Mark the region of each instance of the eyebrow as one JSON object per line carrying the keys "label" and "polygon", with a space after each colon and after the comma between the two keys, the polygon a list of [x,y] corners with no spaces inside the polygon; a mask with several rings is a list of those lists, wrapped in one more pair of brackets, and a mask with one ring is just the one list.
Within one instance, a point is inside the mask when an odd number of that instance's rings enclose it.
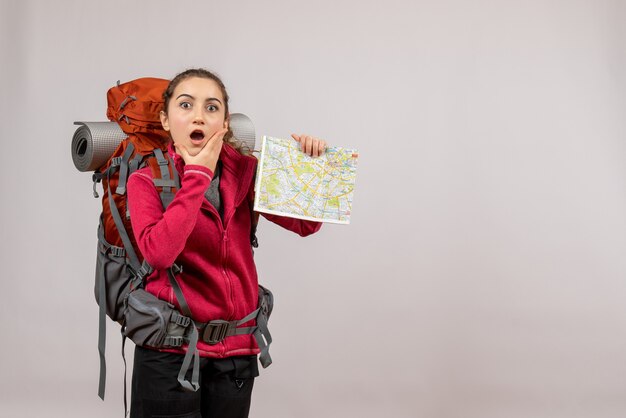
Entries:
{"label": "eyebrow", "polygon": [[[195,98],[191,95],[184,93],[182,94],[181,94],[175,99],[177,100],[181,97],[188,97],[192,99],[193,100],[195,100]],[[222,104],[222,103],[219,99],[211,97],[206,99],[206,102],[211,101],[216,101]]]}

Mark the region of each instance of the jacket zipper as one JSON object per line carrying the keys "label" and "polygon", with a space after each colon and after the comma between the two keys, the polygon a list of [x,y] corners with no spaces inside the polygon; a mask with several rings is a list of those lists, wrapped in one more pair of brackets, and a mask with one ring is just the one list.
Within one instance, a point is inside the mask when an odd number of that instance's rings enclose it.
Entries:
{"label": "jacket zipper", "polygon": [[[220,259],[221,263],[221,270],[228,289],[229,300],[228,301],[228,314],[227,318],[220,318],[222,319],[231,320],[234,313],[234,302],[233,287],[231,279],[227,272],[228,246],[228,242],[227,229],[218,212],[213,205],[209,205],[209,210],[217,220],[219,226],[222,232],[222,250]],[[232,214],[228,219],[232,218]]]}
{"label": "jacket zipper", "polygon": [[[245,193],[242,198],[235,201],[233,209],[227,219],[222,220],[222,219],[217,210],[213,205],[209,204],[209,210],[217,220],[218,225],[222,231],[222,255],[221,259],[222,267],[222,273],[229,289],[229,312],[227,320],[232,320],[234,313],[234,305],[235,307],[232,282],[227,272],[226,266],[227,254],[227,243],[228,239],[227,234],[227,228],[226,226],[234,215],[237,209],[247,197]],[[224,355],[226,348],[223,340],[220,344],[222,348],[222,353]],[[239,189],[235,195],[236,197],[239,192]]]}
{"label": "jacket zipper", "polygon": [[228,301],[228,314],[227,318],[222,318],[228,320],[232,320],[235,313],[235,304],[233,286],[232,281],[227,270],[228,248],[228,244],[227,225],[234,215],[238,208],[246,198],[245,194],[243,199],[233,202],[235,203],[232,211],[227,218],[223,221],[217,210],[213,205],[209,204],[209,210],[216,219],[219,226],[222,231],[222,243],[221,266],[222,274],[228,287],[229,300]]}
{"label": "jacket zipper", "polygon": [[[223,222],[220,216],[218,215],[223,231],[223,242],[222,265],[222,272],[225,277],[229,287],[230,302],[229,313],[227,320],[232,320],[235,313],[235,302],[232,282],[226,268],[227,264],[226,262],[227,258],[227,243],[228,239],[227,234],[227,225],[229,225],[230,221],[233,217],[240,206],[247,198],[247,193],[244,193],[242,197],[238,199],[238,194],[241,192],[239,188],[235,194],[236,201],[235,199],[234,204],[231,212],[229,213],[227,218],[225,217]],[[217,213],[214,207],[212,207],[213,212]],[[242,187],[240,182],[239,187],[240,189]]]}
{"label": "jacket zipper", "polygon": [[222,272],[228,284],[229,296],[229,309],[228,316],[225,320],[231,320],[234,314],[234,302],[233,287],[232,282],[226,268],[227,264],[228,238],[226,229],[224,229],[223,234],[223,241],[222,264]]}

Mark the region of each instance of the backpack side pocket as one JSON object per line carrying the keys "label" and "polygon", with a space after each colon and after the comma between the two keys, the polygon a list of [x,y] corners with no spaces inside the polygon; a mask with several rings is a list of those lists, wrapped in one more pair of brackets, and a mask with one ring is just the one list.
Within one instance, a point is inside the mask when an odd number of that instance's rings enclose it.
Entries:
{"label": "backpack side pocket", "polygon": [[183,344],[188,325],[194,326],[192,321],[175,310],[174,305],[160,299],[142,289],[137,289],[128,294],[125,303],[124,317],[125,321],[123,333],[137,345],[159,348],[164,347],[178,347]]}
{"label": "backpack side pocket", "polygon": [[130,285],[134,276],[126,261],[124,248],[113,246],[107,242],[104,236],[103,226],[101,220],[98,231],[98,245],[95,276],[95,283],[94,292],[96,301],[100,306],[103,302],[106,308],[106,312],[109,317],[117,322],[123,319],[124,305],[124,300],[130,289]]}

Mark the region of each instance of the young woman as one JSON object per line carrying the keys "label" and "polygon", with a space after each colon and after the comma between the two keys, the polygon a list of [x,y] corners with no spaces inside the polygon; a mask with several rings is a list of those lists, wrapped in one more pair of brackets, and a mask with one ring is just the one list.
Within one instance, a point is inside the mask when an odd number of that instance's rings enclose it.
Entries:
{"label": "young woman", "polygon": [[[164,108],[161,114],[162,125],[171,137],[169,152],[180,175],[181,186],[171,204],[164,210],[149,168],[139,170],[130,176],[127,189],[131,220],[138,246],[145,259],[155,270],[147,279],[146,290],[159,298],[179,306],[167,276],[167,269],[175,263],[183,268],[177,279],[195,322],[204,323],[214,320],[240,320],[257,309],[258,281],[250,241],[252,217],[249,204],[257,162],[255,158],[241,153],[229,127],[228,95],[223,83],[217,76],[203,69],[192,69],[175,76],[164,93]],[[200,389],[196,392],[183,391],[177,380],[186,348],[161,350],[136,346],[132,385],[131,417],[211,417],[232,418],[248,416],[253,380],[258,374],[257,355],[259,350],[252,334],[228,336],[215,345],[199,340],[197,346],[200,357]],[[264,214],[265,218],[302,236],[312,234],[320,229],[320,223]],[[314,158],[324,153],[326,143],[318,138],[293,134],[303,151]]]}

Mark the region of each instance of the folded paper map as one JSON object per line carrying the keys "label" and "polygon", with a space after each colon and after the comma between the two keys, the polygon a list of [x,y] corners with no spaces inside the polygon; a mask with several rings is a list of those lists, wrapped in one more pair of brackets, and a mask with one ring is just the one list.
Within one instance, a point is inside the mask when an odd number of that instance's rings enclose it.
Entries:
{"label": "folded paper map", "polygon": [[257,176],[254,209],[256,211],[302,219],[343,224],[349,224],[355,182],[358,154],[356,150],[330,146],[322,156],[314,158],[303,153],[300,148],[300,144],[292,139],[282,139],[264,136]]}

